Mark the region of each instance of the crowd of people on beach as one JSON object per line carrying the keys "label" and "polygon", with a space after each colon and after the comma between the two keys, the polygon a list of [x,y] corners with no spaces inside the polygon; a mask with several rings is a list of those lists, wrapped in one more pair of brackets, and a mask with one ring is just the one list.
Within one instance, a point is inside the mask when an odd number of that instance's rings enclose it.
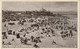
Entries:
{"label": "crowd of people on beach", "polygon": [[[60,20],[60,18],[59,18],[53,21],[53,20],[50,21],[49,18],[46,19],[46,17],[42,17],[42,18],[36,18],[36,19],[35,18],[32,18],[33,19],[21,20],[18,22],[18,25],[21,25],[24,26],[26,24],[26,22],[31,23],[31,25],[28,28],[23,28],[21,30],[19,30],[19,32],[13,31],[13,30],[7,28],[7,32],[2,32],[2,35],[3,35],[3,40],[8,38],[8,35],[13,35],[16,36],[16,38],[20,39],[21,43],[25,44],[25,45],[28,45],[28,41],[31,41],[31,42],[35,43],[33,47],[35,47],[38,48],[39,46],[37,45],[37,43],[41,43],[42,41],[41,41],[41,38],[45,38],[45,37],[53,37],[53,36],[56,36],[56,31],[53,29],[60,30],[60,34],[62,38],[64,39],[65,37],[70,38],[73,37],[73,30],[72,30],[73,28],[65,25],[69,25],[69,23],[67,22],[66,23],[63,20]],[[15,25],[15,23],[8,23],[8,25],[11,25],[11,26]],[[7,25],[6,24],[4,24],[4,27],[7,27]],[[56,43],[56,41],[53,41],[53,43]],[[16,40],[13,38],[12,41]],[[3,44],[5,44],[5,42],[3,41]],[[8,44],[10,44],[11,45],[10,41]],[[25,33],[23,33],[25,31]],[[33,34],[35,34],[34,36]],[[38,35],[36,36],[36,34]],[[54,17],[53,17],[54,20]],[[19,32],[21,32],[19,33]],[[35,32],[37,32],[35,33]],[[59,19],[59,20],[58,19]]]}
{"label": "crowd of people on beach", "polygon": [[[69,22],[67,17],[63,17],[62,15],[58,14],[49,16],[49,15],[47,12],[48,16],[45,14],[45,16],[40,15],[39,17],[37,16],[38,17],[33,17],[33,15],[29,15],[28,13],[28,15],[32,17],[26,17],[26,19],[24,15],[24,17],[18,17],[20,18],[16,17],[12,14],[9,18],[7,14],[7,17],[6,20],[4,17],[3,22],[4,24],[3,25],[4,28],[7,28],[6,31],[2,31],[2,37],[3,39],[2,44],[5,45],[12,45],[12,43],[11,42],[16,40],[17,39],[21,39],[20,40],[20,43],[26,45],[33,45],[28,42],[30,42],[34,43],[33,46],[33,47],[37,48],[41,48],[36,44],[41,43],[42,43],[42,40],[41,39],[48,37],[55,37],[57,35],[56,31],[60,31],[58,33],[62,39],[67,38],[71,38],[75,35],[73,33],[74,31],[77,32],[77,28],[76,25],[71,25]],[[17,26],[16,25],[20,26],[19,30],[16,31],[12,29],[9,29],[9,27],[13,26]],[[6,43],[5,40],[5,39],[9,40],[8,37],[9,39],[9,35],[12,36],[16,37],[17,38],[16,39],[14,38],[10,37],[13,39],[10,39],[12,40]],[[54,42],[54,38],[52,44],[57,44],[55,40]],[[3,15],[6,15],[6,12],[2,11],[4,12]],[[38,12],[36,12],[39,14],[42,14]],[[7,13],[8,14],[11,14],[9,13],[11,12]],[[13,17],[13,15],[14,16],[14,20]],[[7,22],[9,23],[4,23],[6,22]],[[17,27],[12,27],[15,28]]]}

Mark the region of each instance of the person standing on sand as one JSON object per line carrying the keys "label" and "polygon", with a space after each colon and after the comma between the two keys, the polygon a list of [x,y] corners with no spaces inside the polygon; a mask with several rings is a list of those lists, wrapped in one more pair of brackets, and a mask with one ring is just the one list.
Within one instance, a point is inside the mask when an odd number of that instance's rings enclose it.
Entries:
{"label": "person standing on sand", "polygon": [[32,43],[34,41],[34,37],[32,35],[31,37]]}
{"label": "person standing on sand", "polygon": [[52,44],[56,44],[57,43],[53,40]]}
{"label": "person standing on sand", "polygon": [[6,24],[3,26],[6,27]]}
{"label": "person standing on sand", "polygon": [[20,33],[19,33],[15,36],[18,38],[20,38]]}
{"label": "person standing on sand", "polygon": [[15,35],[15,31],[14,30],[13,35]]}
{"label": "person standing on sand", "polygon": [[38,48],[40,47],[38,46],[36,42],[33,46],[33,47]]}
{"label": "person standing on sand", "polygon": [[28,40],[29,39],[25,38],[24,43],[25,44],[27,44]]}

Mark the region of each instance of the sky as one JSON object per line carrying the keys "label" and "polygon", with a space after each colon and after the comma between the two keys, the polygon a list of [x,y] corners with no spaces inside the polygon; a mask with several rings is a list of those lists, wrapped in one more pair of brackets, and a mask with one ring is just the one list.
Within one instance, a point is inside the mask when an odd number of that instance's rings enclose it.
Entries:
{"label": "sky", "polygon": [[19,11],[27,11],[40,10],[42,8],[43,8],[50,11],[77,11],[77,2],[2,2],[2,10],[6,10]]}

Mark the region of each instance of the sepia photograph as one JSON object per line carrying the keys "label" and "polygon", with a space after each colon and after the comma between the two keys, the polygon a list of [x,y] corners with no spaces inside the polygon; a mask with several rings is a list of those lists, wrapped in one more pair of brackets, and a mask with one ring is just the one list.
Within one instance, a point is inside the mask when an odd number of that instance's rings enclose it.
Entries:
{"label": "sepia photograph", "polygon": [[78,20],[77,6],[77,2],[64,2],[66,1],[62,2],[49,2],[51,1],[42,2],[44,1],[40,2],[23,2],[19,1],[15,2],[11,1],[9,2],[3,1],[2,4],[2,48],[78,48],[78,25],[77,27],[78,23],[77,24]]}

